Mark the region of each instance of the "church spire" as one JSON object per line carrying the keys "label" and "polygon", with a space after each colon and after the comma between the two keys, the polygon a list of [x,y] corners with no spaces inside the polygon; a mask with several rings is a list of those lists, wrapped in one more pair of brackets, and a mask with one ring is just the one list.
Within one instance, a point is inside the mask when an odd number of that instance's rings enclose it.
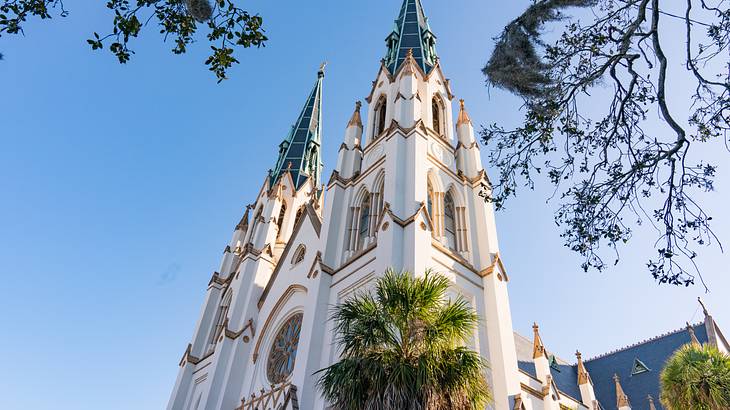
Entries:
{"label": "church spire", "polygon": [[304,105],[301,112],[287,137],[280,145],[279,156],[275,169],[270,172],[270,183],[272,187],[286,172],[290,173],[296,189],[300,188],[308,178],[312,178],[313,186],[318,187],[321,180],[322,163],[320,152],[321,139],[322,101],[322,88],[325,63],[323,63],[318,72],[317,80]]}
{"label": "church spire", "polygon": [[399,16],[395,21],[394,29],[386,39],[388,51],[384,62],[390,73],[394,74],[406,59],[409,50],[413,50],[413,57],[424,72],[428,73],[436,64],[437,58],[435,47],[436,37],[431,31],[420,0],[404,0]]}

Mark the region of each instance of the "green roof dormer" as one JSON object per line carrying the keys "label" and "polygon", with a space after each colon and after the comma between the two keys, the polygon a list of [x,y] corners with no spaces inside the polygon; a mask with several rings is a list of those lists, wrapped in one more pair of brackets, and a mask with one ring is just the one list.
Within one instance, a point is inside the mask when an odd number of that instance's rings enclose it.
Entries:
{"label": "green roof dormer", "polygon": [[313,178],[313,187],[318,187],[321,180],[321,174],[323,165],[321,159],[321,133],[322,111],[322,87],[324,76],[324,63],[318,72],[317,80],[301,112],[287,137],[279,146],[279,156],[275,168],[270,171],[270,186],[274,185],[286,172],[290,173],[296,189],[300,188],[308,178]]}
{"label": "green roof dormer", "polygon": [[408,50],[413,50],[413,55],[418,65],[427,73],[435,66],[438,58],[435,48],[436,37],[431,31],[420,0],[404,0],[399,16],[392,31],[386,39],[388,50],[385,60],[385,65],[391,73],[395,73],[402,64],[408,54]]}

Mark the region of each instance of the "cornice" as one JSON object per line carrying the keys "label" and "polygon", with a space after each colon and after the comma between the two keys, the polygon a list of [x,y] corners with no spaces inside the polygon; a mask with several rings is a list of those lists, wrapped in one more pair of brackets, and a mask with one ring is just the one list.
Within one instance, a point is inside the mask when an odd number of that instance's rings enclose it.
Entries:
{"label": "cornice", "polygon": [[473,265],[460,255],[457,254],[445,246],[435,238],[432,238],[432,246],[439,250],[443,254],[447,256],[464,267],[465,268],[479,276],[483,276]]}

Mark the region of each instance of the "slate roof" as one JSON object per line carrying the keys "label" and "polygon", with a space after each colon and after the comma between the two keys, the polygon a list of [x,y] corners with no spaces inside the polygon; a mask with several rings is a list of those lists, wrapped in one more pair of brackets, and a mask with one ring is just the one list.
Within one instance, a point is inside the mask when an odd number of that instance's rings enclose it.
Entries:
{"label": "slate roof", "polygon": [[[583,362],[594,384],[596,397],[603,409],[611,410],[616,409],[616,392],[614,374],[618,374],[621,384],[631,403],[633,410],[649,410],[647,396],[652,395],[657,410],[664,410],[658,399],[660,394],[659,375],[666,362],[677,349],[691,341],[688,331],[684,328]],[[558,358],[557,369],[551,368],[553,378],[559,390],[579,401],[581,400],[580,390],[577,384],[577,365],[568,365]],[[536,373],[534,363],[523,355],[518,358],[518,368],[534,377]],[[705,323],[692,326],[700,343],[708,343],[708,338]],[[636,358],[648,367],[651,371],[632,375]],[[518,343],[525,343],[515,337]]]}
{"label": "slate roof", "polygon": [[[629,398],[633,410],[649,410],[647,395],[654,397],[657,410],[663,409],[658,399],[660,393],[659,378],[660,373],[666,362],[677,349],[686,344],[691,342],[689,332],[684,328],[638,344],[585,361],[584,363],[594,383],[594,390],[599,401],[606,409],[616,409],[616,390],[613,378],[614,374],[618,374],[624,391]],[[693,326],[698,340],[703,344],[708,342],[707,334],[704,323]],[[634,375],[631,374],[636,358],[648,367],[651,371]]]}
{"label": "slate roof", "polygon": [[[557,364],[558,369],[551,367],[551,373],[558,389],[560,392],[568,395],[580,402],[581,400],[580,389],[577,382],[577,365]],[[536,378],[536,372],[534,362],[522,361],[518,361],[518,368],[523,371]]]}
{"label": "slate roof", "polygon": [[300,114],[286,139],[280,145],[280,151],[275,169],[271,171],[270,182],[272,187],[285,172],[290,172],[297,189],[301,187],[308,178],[314,178],[314,187],[319,186],[322,164],[320,150],[321,141],[322,87],[324,72],[322,67],[318,73],[318,78],[304,105]]}

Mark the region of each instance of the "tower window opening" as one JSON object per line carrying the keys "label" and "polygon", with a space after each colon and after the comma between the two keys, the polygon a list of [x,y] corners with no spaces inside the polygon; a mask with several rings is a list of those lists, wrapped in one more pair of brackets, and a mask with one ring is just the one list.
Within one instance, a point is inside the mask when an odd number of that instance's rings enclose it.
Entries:
{"label": "tower window opening", "polygon": [[456,219],[454,201],[451,193],[447,192],[444,198],[444,234],[447,246],[453,250],[457,250],[456,237]]}
{"label": "tower window opening", "polygon": [[300,207],[302,208],[299,208],[295,216],[295,226],[299,221],[299,219],[303,216],[304,208],[305,207]]}
{"label": "tower window opening", "polygon": [[259,208],[254,215],[252,226],[251,225],[251,230],[248,242],[252,244],[255,240],[258,227],[262,214],[262,207],[259,207]]}
{"label": "tower window opening", "polygon": [[368,194],[366,194],[362,201],[362,204],[360,208],[360,212],[358,228],[358,244],[357,249],[363,249],[366,243],[369,236],[370,229],[371,209],[371,196]]}
{"label": "tower window opening", "polygon": [[282,233],[283,221],[286,213],[287,207],[287,206],[285,202],[283,202],[280,209],[279,215],[277,219],[277,224],[278,232],[276,236],[281,237]]}
{"label": "tower window opening", "polygon": [[432,128],[437,134],[442,135],[442,122],[441,118],[442,114],[442,109],[438,97],[434,97],[432,100]]}
{"label": "tower window opening", "polygon": [[385,97],[382,97],[376,107],[375,113],[376,123],[375,133],[373,138],[376,138],[382,134],[385,130],[386,119],[387,111],[387,102]]}
{"label": "tower window opening", "polygon": [[220,303],[212,331],[209,343],[209,349],[212,350],[216,347],[218,336],[223,332],[228,312],[232,299],[232,290],[228,289],[223,296]]}

